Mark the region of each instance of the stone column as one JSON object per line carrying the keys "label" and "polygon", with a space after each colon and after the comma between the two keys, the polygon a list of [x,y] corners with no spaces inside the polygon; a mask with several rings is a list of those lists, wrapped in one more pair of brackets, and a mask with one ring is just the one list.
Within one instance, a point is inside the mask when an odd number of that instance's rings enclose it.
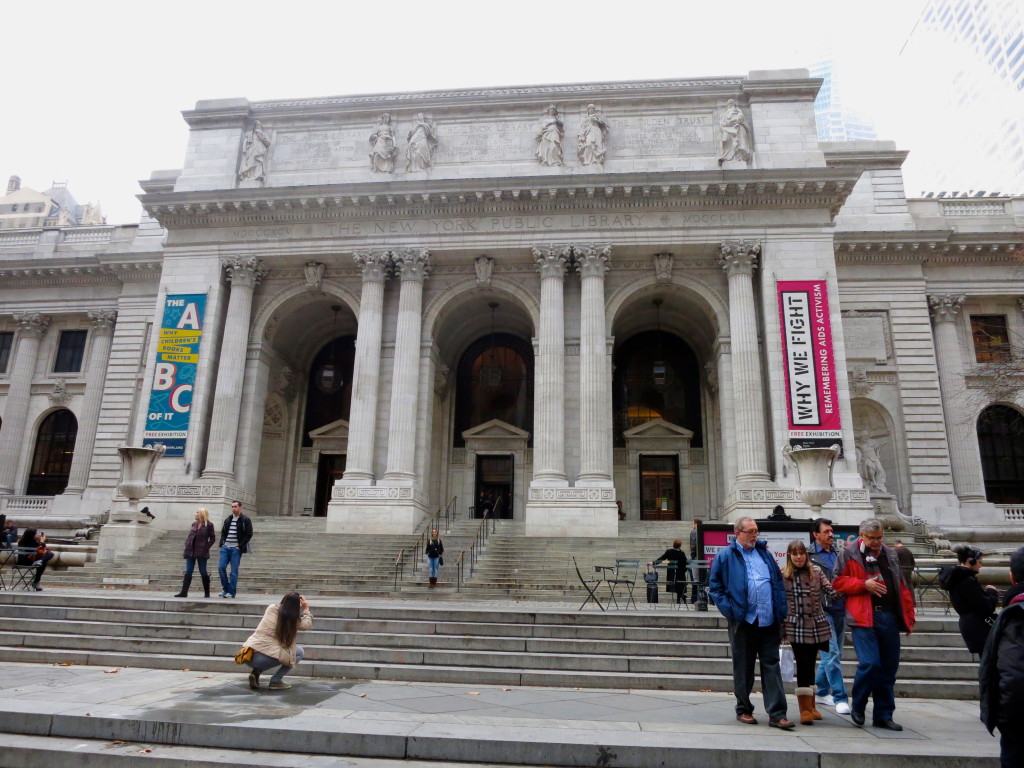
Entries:
{"label": "stone column", "polygon": [[81,495],[86,487],[93,456],[101,404],[112,342],[114,326],[117,315],[116,310],[109,309],[87,312],[92,325],[92,342],[86,370],[86,387],[79,417],[77,438],[68,483],[63,495]]}
{"label": "stone column", "polygon": [[929,304],[932,310],[940,388],[943,404],[943,411],[955,493],[962,502],[984,503],[986,499],[976,430],[965,403],[961,364],[963,353],[958,337],[956,319],[965,300],[965,295],[929,295]]}
{"label": "stone column", "polygon": [[753,292],[752,276],[760,250],[760,243],[734,242],[721,245],[721,265],[728,275],[729,295],[729,312],[732,354],[732,370],[737,468],[736,482],[768,481],[763,394],[763,381],[758,343],[757,318]]}
{"label": "stone column", "polygon": [[570,250],[568,246],[533,247],[536,264],[541,276],[541,300],[538,339],[538,352],[535,365],[535,391],[533,484],[538,485],[561,486],[568,485],[564,465],[564,309],[563,282]]}
{"label": "stone column", "polygon": [[577,486],[603,486],[612,484],[613,451],[611,380],[605,325],[605,308],[604,277],[607,272],[611,246],[606,244],[596,245],[574,246],[581,282],[580,378],[579,385],[581,457]]}
{"label": "stone column", "polygon": [[11,494],[15,493],[16,477],[21,453],[31,394],[31,385],[35,370],[40,343],[50,323],[50,317],[36,313],[15,313],[14,318],[18,328],[18,341],[9,366],[10,374],[8,392],[4,409],[2,431],[4,437],[0,441],[0,494]]}
{"label": "stone column", "polygon": [[423,283],[429,271],[429,252],[425,249],[411,249],[393,252],[392,257],[401,281],[398,313],[388,441],[388,457],[384,483],[390,485],[412,485],[415,478],[415,453],[418,415],[417,411],[420,364],[420,339],[422,323],[422,305]]}
{"label": "stone column", "polygon": [[733,374],[731,343],[729,338],[718,337],[714,346],[714,353],[717,358],[718,404],[721,441],[721,461],[724,491],[727,497],[736,479],[736,437]]}
{"label": "stone column", "polygon": [[233,257],[221,260],[231,286],[218,366],[218,371],[208,445],[207,465],[201,477],[235,479],[234,468],[248,339],[254,290],[265,274],[263,262],[255,256],[245,257]]}
{"label": "stone column", "polygon": [[373,465],[374,435],[375,430],[379,379],[384,286],[391,260],[386,250],[357,251],[353,256],[362,271],[362,283],[354,365],[346,464],[346,471],[340,483],[346,485],[370,485],[374,482]]}

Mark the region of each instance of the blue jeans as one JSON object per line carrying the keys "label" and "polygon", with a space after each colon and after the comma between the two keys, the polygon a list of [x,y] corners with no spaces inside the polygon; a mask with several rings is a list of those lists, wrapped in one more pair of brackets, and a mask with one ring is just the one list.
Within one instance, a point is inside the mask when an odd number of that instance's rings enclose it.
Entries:
{"label": "blue jeans", "polygon": [[730,621],[728,626],[733,665],[734,691],[737,714],[753,714],[754,708],[749,696],[754,686],[755,661],[759,658],[764,705],[771,719],[786,718],[787,708],[781,672],[779,653],[781,638],[781,626],[777,621],[767,627],[756,626],[745,622]]}
{"label": "blue jeans", "polygon": [[207,567],[208,558],[185,558],[185,577],[190,578],[193,574],[196,563],[198,562],[200,574],[204,578],[208,578]]}
{"label": "blue jeans", "polygon": [[440,557],[428,557],[429,575],[430,578],[436,578],[438,575],[439,561]]}
{"label": "blue jeans", "polygon": [[873,610],[874,627],[852,626],[852,640],[858,659],[858,666],[853,685],[851,707],[854,712],[864,713],[869,697],[873,700],[873,722],[882,722],[892,719],[895,709],[894,687],[900,660],[900,632],[896,615],[889,612]]}
{"label": "blue jeans", "polygon": [[[271,682],[280,682],[286,674],[292,671],[293,667],[282,665],[279,660],[254,650],[253,659],[247,664],[255,671],[261,673],[279,665],[280,667],[271,678]],[[304,650],[302,646],[296,646],[296,662],[301,661],[304,656]]]}
{"label": "blue jeans", "polygon": [[[223,592],[235,597],[236,592],[240,562],[242,555],[241,551],[236,547],[222,547],[220,550],[220,556],[218,570],[222,586]],[[231,574],[229,580],[227,569],[229,562],[231,566]]]}
{"label": "blue jeans", "polygon": [[821,696],[832,695],[836,703],[845,702],[849,699],[845,685],[841,665],[842,650],[845,638],[845,618],[838,618],[827,611],[825,615],[830,627],[830,638],[828,651],[821,651],[821,660],[815,677],[816,693]]}

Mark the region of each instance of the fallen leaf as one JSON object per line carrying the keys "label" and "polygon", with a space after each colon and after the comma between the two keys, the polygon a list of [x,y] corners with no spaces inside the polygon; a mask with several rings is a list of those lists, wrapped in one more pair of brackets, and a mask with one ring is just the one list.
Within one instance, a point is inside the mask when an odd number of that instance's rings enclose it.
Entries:
{"label": "fallen leaf", "polygon": [[707,693],[712,692],[712,690],[710,689],[698,689],[698,692]]}
{"label": "fallen leaf", "polygon": [[63,666],[67,667],[72,666],[75,664],[72,662],[59,662],[61,663],[56,663],[55,666]]}
{"label": "fallen leaf", "polygon": [[359,696],[360,698],[364,698],[368,695],[364,693],[360,693]]}
{"label": "fallen leaf", "polygon": [[105,669],[104,674],[114,674],[119,672],[119,669],[112,669],[110,670],[106,670]]}
{"label": "fallen leaf", "polygon": [[210,675],[201,675],[203,676],[198,676],[197,680],[198,679],[210,679],[214,676]]}
{"label": "fallen leaf", "polygon": [[468,695],[480,695],[479,692],[468,692],[467,696]]}
{"label": "fallen leaf", "polygon": [[87,712],[85,716],[90,716],[91,718],[92,714],[91,712]]}
{"label": "fallen leaf", "polygon": [[500,690],[507,692],[511,690],[510,688],[503,688]]}
{"label": "fallen leaf", "polygon": [[145,748],[147,749],[143,749],[136,751],[139,753],[151,753],[153,750],[150,748]]}
{"label": "fallen leaf", "polygon": [[187,672],[192,670],[189,668],[184,668],[179,671]]}

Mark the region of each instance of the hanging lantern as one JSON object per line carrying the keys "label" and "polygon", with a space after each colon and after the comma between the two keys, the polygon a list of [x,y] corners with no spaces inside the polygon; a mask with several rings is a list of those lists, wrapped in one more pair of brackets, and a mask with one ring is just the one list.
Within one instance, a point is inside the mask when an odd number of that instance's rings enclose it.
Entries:
{"label": "hanging lantern", "polygon": [[338,305],[332,305],[331,308],[334,314],[332,324],[332,329],[330,361],[319,368],[315,376],[315,385],[323,394],[335,394],[343,387],[343,381],[340,369],[336,361],[336,348],[337,344],[336,331],[337,313],[342,308]]}
{"label": "hanging lantern", "polygon": [[488,353],[489,361],[481,366],[478,375],[480,387],[497,388],[501,386],[503,369],[501,365],[497,364],[495,350],[495,312],[499,305],[498,303],[491,301],[488,305],[491,310],[492,317],[491,328],[491,339],[490,348]]}
{"label": "hanging lantern", "polygon": [[[652,377],[655,387],[664,387],[667,380],[667,367],[664,359],[655,359],[652,368]],[[657,346],[657,358],[662,358],[662,345],[660,321],[660,308],[664,299],[658,298],[652,301],[656,308],[657,316],[656,344]]]}

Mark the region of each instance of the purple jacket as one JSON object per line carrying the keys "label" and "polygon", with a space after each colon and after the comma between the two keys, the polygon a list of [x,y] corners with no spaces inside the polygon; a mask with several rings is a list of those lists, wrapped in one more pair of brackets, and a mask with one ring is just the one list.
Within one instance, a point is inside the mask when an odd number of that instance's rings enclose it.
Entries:
{"label": "purple jacket", "polygon": [[207,559],[211,548],[216,539],[215,526],[210,521],[201,527],[197,520],[192,525],[184,547],[183,558]]}

